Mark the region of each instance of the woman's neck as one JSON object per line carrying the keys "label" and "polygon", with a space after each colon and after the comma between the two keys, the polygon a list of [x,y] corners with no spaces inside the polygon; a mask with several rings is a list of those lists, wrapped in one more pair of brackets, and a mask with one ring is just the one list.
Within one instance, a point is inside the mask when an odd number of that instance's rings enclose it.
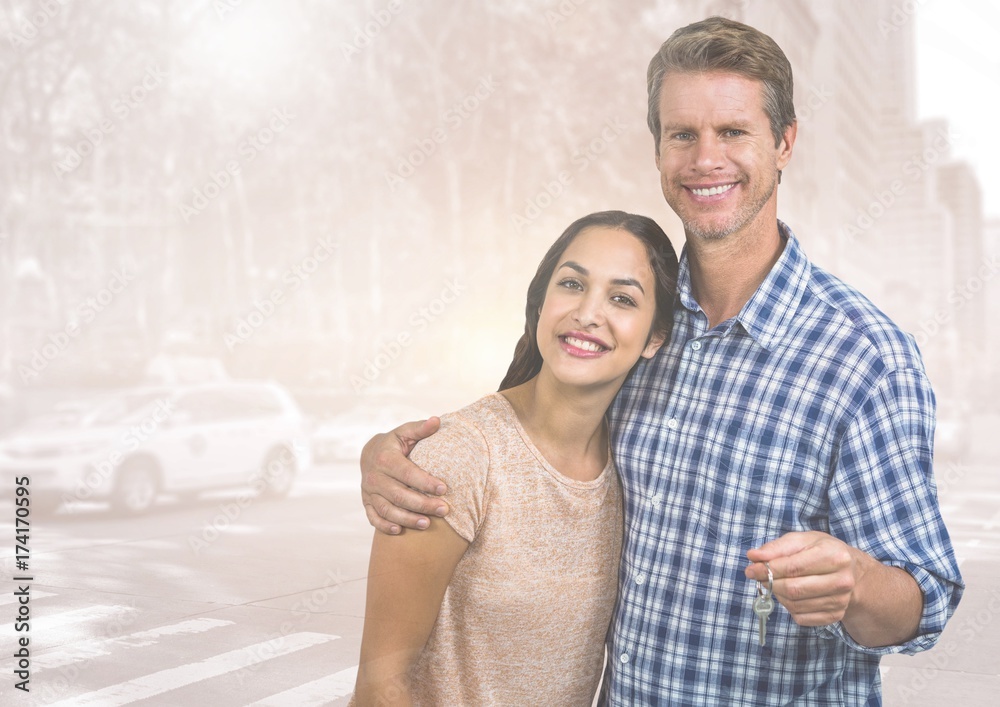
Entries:
{"label": "woman's neck", "polygon": [[604,416],[617,391],[609,386],[589,388],[559,384],[544,369],[540,374],[522,385],[503,391],[532,441],[545,457],[562,474],[580,480],[591,480],[598,477],[607,463],[608,435]]}

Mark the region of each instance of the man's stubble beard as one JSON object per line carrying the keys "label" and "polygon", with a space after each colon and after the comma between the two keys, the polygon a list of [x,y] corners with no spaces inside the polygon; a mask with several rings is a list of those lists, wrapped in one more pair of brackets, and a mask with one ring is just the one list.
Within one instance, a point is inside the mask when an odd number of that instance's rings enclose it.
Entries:
{"label": "man's stubble beard", "polygon": [[[668,204],[681,219],[687,239],[694,239],[709,242],[717,242],[723,240],[753,221],[773,195],[777,186],[777,179],[773,178],[767,191],[759,198],[752,202],[743,204],[732,216],[727,223],[702,229],[697,223],[688,223],[668,200]],[[748,182],[742,177],[738,182],[742,186]],[[678,185],[678,190],[683,190],[682,186]]]}

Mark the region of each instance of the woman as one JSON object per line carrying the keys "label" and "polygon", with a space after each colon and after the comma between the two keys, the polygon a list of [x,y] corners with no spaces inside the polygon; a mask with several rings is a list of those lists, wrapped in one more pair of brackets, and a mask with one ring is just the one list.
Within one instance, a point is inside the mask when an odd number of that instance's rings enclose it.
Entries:
{"label": "woman", "polygon": [[500,391],[442,419],[441,431],[416,446],[410,459],[448,483],[448,518],[432,520],[428,530],[392,536],[376,532],[370,560],[366,613],[355,699],[356,705],[590,705],[601,675],[605,636],[615,601],[622,532],[621,492],[610,454],[605,412],[639,357],[652,357],[669,334],[678,261],[668,238],[652,219],[610,210],[576,220],[549,249],[528,289],[525,330]]}

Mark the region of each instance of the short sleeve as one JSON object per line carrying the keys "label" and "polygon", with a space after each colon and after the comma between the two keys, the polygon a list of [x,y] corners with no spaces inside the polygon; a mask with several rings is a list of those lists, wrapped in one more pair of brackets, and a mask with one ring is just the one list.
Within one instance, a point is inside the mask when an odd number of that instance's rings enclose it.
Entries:
{"label": "short sleeve", "polygon": [[830,628],[853,647],[870,653],[915,652],[932,647],[956,608],[964,588],[948,534],[940,514],[932,469],[932,446],[934,422],[934,398],[923,372],[907,369],[889,373],[873,391],[841,441],[838,467],[830,491],[831,533],[888,565],[904,568],[915,578],[923,594],[924,606],[917,637],[901,645],[875,649],[858,646],[839,626]]}
{"label": "short sleeve", "polygon": [[451,509],[445,519],[461,537],[471,543],[475,538],[485,516],[489,462],[489,450],[487,442],[481,431],[474,425],[455,414],[441,416],[441,427],[437,433],[419,442],[411,453],[410,459],[427,472],[442,480],[449,487],[444,499]]}

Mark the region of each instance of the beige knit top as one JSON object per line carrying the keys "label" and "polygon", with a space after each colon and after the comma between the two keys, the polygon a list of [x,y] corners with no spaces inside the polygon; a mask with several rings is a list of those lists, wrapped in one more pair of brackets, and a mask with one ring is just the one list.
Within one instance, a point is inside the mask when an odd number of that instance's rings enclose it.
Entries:
{"label": "beige knit top", "polygon": [[456,568],[428,643],[411,673],[415,704],[441,706],[534,705],[590,705],[602,671],[605,639],[615,602],[623,523],[621,493],[617,474],[611,462],[593,482],[569,479],[549,464],[528,437],[507,400],[497,392],[457,412],[442,417],[441,431],[418,444],[410,456],[418,465],[448,483],[449,524],[471,544]]}

